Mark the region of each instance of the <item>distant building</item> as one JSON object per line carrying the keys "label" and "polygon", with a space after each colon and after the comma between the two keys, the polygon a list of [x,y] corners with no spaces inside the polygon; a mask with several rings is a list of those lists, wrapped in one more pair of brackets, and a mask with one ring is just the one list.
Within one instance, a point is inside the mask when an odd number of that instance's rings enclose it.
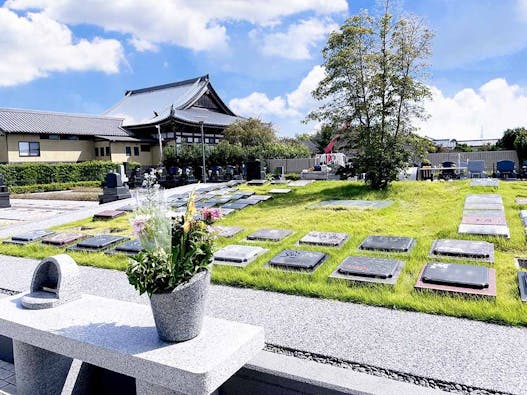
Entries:
{"label": "distant building", "polygon": [[481,150],[490,145],[495,145],[498,141],[498,139],[483,139],[467,140],[445,139],[435,139],[426,137],[437,146],[443,148],[447,150],[454,150],[459,145],[466,145],[470,147],[475,151]]}
{"label": "distant building", "polygon": [[0,163],[49,162],[78,162],[92,160],[106,160],[119,163],[132,161],[147,165],[158,164],[160,156],[159,133],[162,138],[163,145],[168,144],[179,146],[202,142],[201,127],[203,127],[205,145],[217,144],[223,137],[223,130],[235,121],[242,119],[234,114],[220,98],[209,81],[209,75],[159,86],[127,91],[123,99],[102,115],[82,115],[30,110],[0,108]]}

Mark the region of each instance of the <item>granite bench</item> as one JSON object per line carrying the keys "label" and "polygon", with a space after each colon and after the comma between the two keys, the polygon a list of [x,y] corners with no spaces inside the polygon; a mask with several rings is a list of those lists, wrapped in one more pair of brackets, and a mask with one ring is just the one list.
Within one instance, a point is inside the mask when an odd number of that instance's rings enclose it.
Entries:
{"label": "granite bench", "polygon": [[14,357],[18,394],[52,394],[61,393],[67,380],[71,381],[73,360],[79,361],[135,378],[137,394],[178,394],[182,393],[209,394],[213,392],[259,352],[264,347],[264,333],[261,327],[208,317],[205,318],[203,330],[199,336],[189,341],[180,343],[165,343],[159,340],[149,306],[86,295],[81,298],[50,309],[38,310],[26,310],[21,305],[21,294],[0,300],[0,334],[13,339]]}

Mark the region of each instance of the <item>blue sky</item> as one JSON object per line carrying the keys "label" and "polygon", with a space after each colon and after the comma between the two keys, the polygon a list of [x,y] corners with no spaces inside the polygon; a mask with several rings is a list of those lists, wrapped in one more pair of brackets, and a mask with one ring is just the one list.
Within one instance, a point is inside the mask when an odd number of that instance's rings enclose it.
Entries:
{"label": "blue sky", "polygon": [[[208,73],[221,96],[239,115],[256,116],[274,123],[282,136],[313,130],[317,125],[300,122],[316,104],[309,94],[323,75],[320,52],[330,32],[335,29],[349,16],[364,8],[374,11],[377,1],[365,0],[246,0],[6,0],[0,10],[0,107],[28,108],[66,112],[100,114],[119,100],[126,90],[171,82]],[[396,3],[396,9],[420,15],[435,33],[428,84],[433,91],[433,100],[426,104],[431,118],[421,125],[421,134],[439,138],[499,138],[505,128],[527,125],[527,0],[407,0]]]}

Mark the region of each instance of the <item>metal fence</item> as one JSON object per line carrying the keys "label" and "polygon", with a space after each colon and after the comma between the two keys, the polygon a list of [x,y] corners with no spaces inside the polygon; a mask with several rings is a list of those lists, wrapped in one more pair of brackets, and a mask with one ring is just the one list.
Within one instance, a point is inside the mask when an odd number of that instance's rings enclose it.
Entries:
{"label": "metal fence", "polygon": [[467,162],[467,160],[484,160],[485,164],[485,171],[490,172],[495,171],[497,162],[503,160],[510,160],[514,161],[517,169],[519,168],[519,160],[516,151],[512,150],[506,150],[504,151],[492,151],[470,152],[460,152],[438,153],[432,153],[427,155],[428,160],[429,159],[433,166],[439,166],[444,162],[450,161],[458,164],[458,162]]}

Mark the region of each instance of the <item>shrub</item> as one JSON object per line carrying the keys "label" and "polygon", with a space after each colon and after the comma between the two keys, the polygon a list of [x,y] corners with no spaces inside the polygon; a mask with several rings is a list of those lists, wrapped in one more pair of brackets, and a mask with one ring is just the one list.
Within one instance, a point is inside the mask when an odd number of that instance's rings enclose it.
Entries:
{"label": "shrub", "polygon": [[53,183],[47,184],[37,184],[18,186],[10,186],[9,189],[11,193],[18,194],[31,193],[40,192],[61,191],[68,190],[74,187],[99,187],[102,183],[99,181],[81,181],[79,182]]}

